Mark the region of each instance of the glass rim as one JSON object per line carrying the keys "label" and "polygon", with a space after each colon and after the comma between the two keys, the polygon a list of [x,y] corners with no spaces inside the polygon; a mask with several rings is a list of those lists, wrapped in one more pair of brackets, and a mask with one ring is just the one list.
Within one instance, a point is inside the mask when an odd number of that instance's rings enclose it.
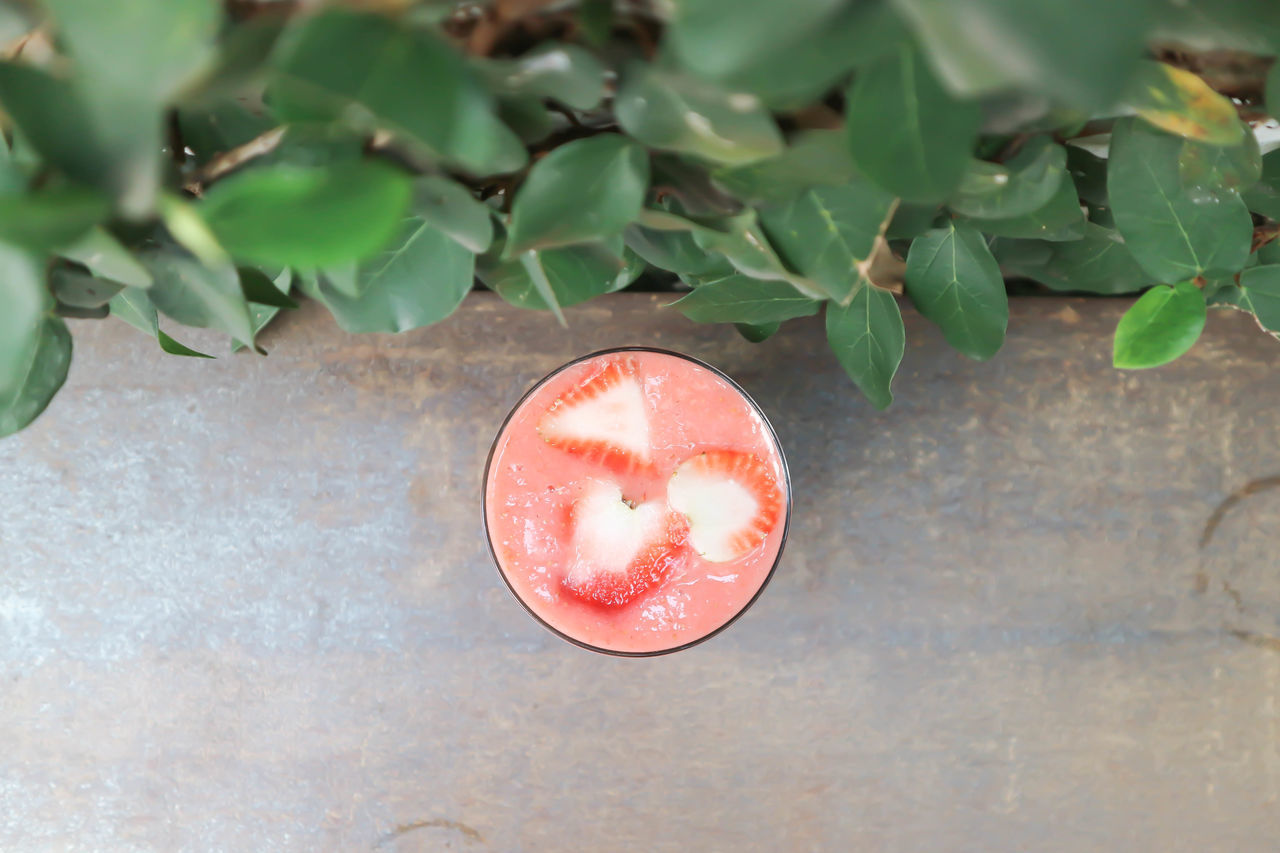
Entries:
{"label": "glass rim", "polygon": [[[594,351],[575,358],[557,367],[532,384],[512,407],[497,430],[486,459],[481,486],[481,509],[486,541],[495,567],[504,584],[523,609],[541,626],[564,641],[583,649],[608,656],[631,658],[657,657],[683,651],[715,637],[736,622],[756,603],[770,583],[781,561],[789,534],[793,497],[789,467],[781,441],[767,415],[751,395],[736,381],[722,370],[694,356],[658,347],[635,345],[608,348]],[[573,366],[593,358],[621,352],[650,352],[682,359],[711,372],[740,394],[762,421],[778,455],[786,494],[783,530],[772,565],[753,595],[726,621],[708,633],[677,646],[649,651],[627,651],[605,648],[573,637],[551,624],[534,610],[517,591],[505,571],[497,554],[489,527],[487,507],[491,466],[500,441],[512,419],[529,398],[553,378]]]}

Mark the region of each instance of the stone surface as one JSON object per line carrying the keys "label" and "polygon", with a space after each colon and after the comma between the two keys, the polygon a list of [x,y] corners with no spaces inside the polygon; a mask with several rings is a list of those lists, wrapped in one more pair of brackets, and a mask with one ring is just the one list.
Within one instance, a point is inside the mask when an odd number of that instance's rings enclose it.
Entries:
{"label": "stone surface", "polygon": [[[310,308],[266,336],[269,358],[241,354],[211,362],[168,357],[129,328],[80,322],[69,386],[33,428],[0,444],[0,850],[951,851],[1272,851],[1280,828],[1280,594],[1276,425],[1279,348],[1240,315],[1213,316],[1204,341],[1171,368],[1136,374],[1109,368],[1110,335],[1123,301],[1016,300],[1006,350],[984,365],[958,357],[914,314],[894,408],[877,414],[843,380],[815,322],[799,321],[759,347],[651,307],[659,296],[618,295],[569,312],[570,330],[478,295],[446,324],[398,337],[346,337]],[[771,415],[789,453],[796,493],[792,538],[778,575],[757,606],[725,634],[687,653],[642,661],[596,656],[559,641],[527,618],[497,578],[482,537],[479,476],[494,430],[525,388],[557,364],[591,349],[638,342],[690,352],[735,375]]]}

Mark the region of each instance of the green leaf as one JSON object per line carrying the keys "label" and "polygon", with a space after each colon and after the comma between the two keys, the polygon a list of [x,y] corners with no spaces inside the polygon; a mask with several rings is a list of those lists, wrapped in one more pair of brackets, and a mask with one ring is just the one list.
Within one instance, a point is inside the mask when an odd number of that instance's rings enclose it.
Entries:
{"label": "green leaf", "polygon": [[506,249],[508,258],[527,251],[589,242],[619,234],[637,215],[642,207],[649,180],[648,160],[643,148],[619,134],[602,134],[570,142],[555,149],[535,164],[514,199]]}
{"label": "green leaf", "polygon": [[1249,209],[1271,219],[1280,221],[1280,150],[1270,152],[1262,158],[1261,175],[1259,181],[1247,190],[1243,197]]}
{"label": "green leaf", "polygon": [[7,410],[20,393],[44,334],[44,322],[53,306],[53,299],[45,285],[41,269],[34,256],[0,242],[0,311],[0,410]]}
{"label": "green leaf", "polygon": [[1273,118],[1280,114],[1280,64],[1273,63],[1266,77],[1264,98],[1266,108]]}
{"label": "green leaf", "polygon": [[247,301],[259,305],[280,308],[297,309],[299,304],[278,288],[272,279],[260,270],[250,267],[241,267],[237,270],[242,293]]}
{"label": "green leaf", "polygon": [[182,106],[177,109],[177,120],[184,145],[192,150],[196,164],[203,166],[218,156],[247,143],[276,127],[276,122],[268,116],[252,111],[235,98],[227,98],[210,104]]}
{"label": "green leaf", "polygon": [[492,97],[461,55],[432,33],[402,25],[384,16],[331,9],[301,22],[282,37],[273,62],[275,76],[269,91],[272,109],[286,121],[330,120],[339,116],[364,128],[377,126],[391,131],[426,155],[434,154],[467,171],[483,175],[515,171],[526,163],[526,152],[520,140],[494,116]]}
{"label": "green leaf", "polygon": [[1067,149],[1068,153],[1068,170],[1080,199],[1093,205],[1107,205],[1109,202],[1107,194],[1107,160],[1099,157],[1077,145],[1068,145]]}
{"label": "green leaf", "polygon": [[958,220],[988,234],[1004,237],[1036,239],[1052,241],[1074,241],[1085,237],[1086,219],[1073,182],[1065,175],[1057,190],[1049,202],[1039,209],[1023,215],[1000,219],[969,217],[958,217]]}
{"label": "green leaf", "polygon": [[1191,140],[1184,141],[1179,156],[1179,173],[1180,181],[1184,187],[1214,187],[1240,193],[1245,192],[1257,183],[1262,174],[1262,157],[1257,137],[1248,129],[1235,145],[1220,145],[1196,142]]}
{"label": "green leaf", "polygon": [[497,115],[520,139],[525,145],[533,145],[541,142],[567,123],[564,118],[548,109],[540,98],[530,95],[510,95],[497,98]]}
{"label": "green leaf", "polygon": [[1127,80],[1142,55],[1153,3],[1141,0],[1118,3],[1107,0],[895,0],[895,4],[913,27],[933,65],[952,90],[970,96],[1011,88],[1030,89],[1088,108],[1109,107],[1117,95],[1117,82]]}
{"label": "green leaf", "polygon": [[905,279],[905,290],[921,314],[939,326],[948,342],[963,354],[978,360],[986,360],[995,354],[1003,343],[1009,315],[1007,295],[1000,270],[981,234],[971,228],[951,224],[946,228],[931,231],[913,241],[908,255]]}
{"label": "green leaf", "polygon": [[763,324],[755,324],[739,323],[735,324],[735,328],[744,339],[752,343],[760,343],[776,334],[780,327],[780,321]]}
{"label": "green leaf", "polygon": [[49,272],[49,282],[55,297],[61,305],[84,309],[95,309],[106,305],[118,293],[123,289],[124,285],[92,276],[68,265],[56,265]]}
{"label": "green leaf", "polygon": [[454,312],[471,289],[475,266],[475,255],[450,237],[418,217],[409,217],[403,221],[399,233],[383,253],[360,264],[357,273],[359,295],[353,298],[340,292],[322,280],[303,278],[303,289],[326,305],[342,328],[351,333],[376,332],[401,332],[439,322]]}
{"label": "green leaf", "polygon": [[757,97],[747,93],[732,93],[707,82],[635,63],[624,74],[622,85],[613,103],[618,122],[628,134],[650,147],[689,154],[713,162],[731,165],[742,165],[778,155],[783,151],[783,139],[774,121]]}
{"label": "green leaf", "polygon": [[594,55],[585,49],[571,44],[548,43],[538,46],[515,60],[489,60],[481,66],[481,72],[488,80],[492,90],[503,95],[527,95],[553,99],[573,109],[582,111],[594,109],[605,95],[605,67]]}
{"label": "green leaf", "polygon": [[891,383],[901,361],[905,348],[905,330],[896,301],[891,293],[874,287],[865,287],[857,292],[848,307],[829,302],[826,311],[826,331],[828,343],[845,371],[876,408],[883,410],[893,402]]}
{"label": "green leaf", "polygon": [[31,195],[0,195],[0,240],[38,252],[46,252],[74,242],[105,217],[110,209],[108,203],[98,194],[78,188],[48,189]]}
{"label": "green leaf", "polygon": [[1280,334],[1280,264],[1269,264],[1248,269],[1241,274],[1239,282],[1240,296],[1240,305],[1253,313],[1262,327],[1271,333]]}
{"label": "green leaf", "polygon": [[652,266],[680,275],[701,276],[719,271],[726,275],[732,273],[733,267],[722,254],[699,247],[690,232],[654,230],[634,223],[626,228],[623,235],[627,247]]}
{"label": "green leaf", "polygon": [[1253,225],[1245,204],[1235,192],[1213,187],[1183,187],[1178,162],[1182,140],[1129,118],[1118,123],[1114,129],[1108,176],[1109,195],[1116,224],[1134,258],[1158,281],[1171,282],[1235,272],[1243,267],[1249,253]]}
{"label": "green leaf", "polygon": [[818,313],[821,302],[802,295],[786,282],[753,279],[738,273],[720,280],[701,285],[671,305],[689,319],[701,323],[713,323],[728,322],[755,325],[763,325]]}
{"label": "green leaf", "polygon": [[980,123],[980,112],[976,104],[956,101],[944,90],[916,52],[908,45],[859,73],[848,93],[846,108],[847,137],[855,166],[867,177],[891,193],[912,203],[943,200],[957,187],[968,166]]}
{"label": "green leaf", "polygon": [[844,304],[849,301],[856,290],[869,284],[872,255],[881,241],[895,206],[895,198],[867,181],[858,180],[842,186],[811,189],[784,206],[764,208],[761,212],[761,221],[768,238],[788,267],[817,283],[825,295]]}
{"label": "green leaf", "polygon": [[156,334],[157,340],[162,350],[167,353],[180,356],[210,359],[214,359],[214,356],[195,350],[179,342],[161,330],[157,330]]}
{"label": "green leaf", "polygon": [[1194,73],[1159,62],[1143,61],[1139,65],[1131,81],[1126,102],[1147,122],[1167,132],[1214,145],[1238,145],[1246,131],[1231,100],[1218,93]]}
{"label": "green leaf", "polygon": [[[534,253],[552,291],[557,306],[568,307],[600,295],[622,289],[632,282],[638,273],[634,266],[626,263],[619,255],[622,250],[621,240],[615,239],[600,245],[583,245],[547,250]],[[477,275],[483,283],[512,305],[540,310],[551,310],[547,300],[541,295],[526,266],[518,261],[500,261],[492,252],[478,260]]]}
{"label": "green leaf", "polygon": [[1065,176],[1066,150],[1047,137],[1032,137],[1005,165],[978,160],[973,161],[947,205],[961,215],[993,219],[1005,219],[1025,215],[1044,207],[1053,197]]}
{"label": "green leaf", "polygon": [[721,77],[749,67],[762,55],[778,49],[780,45],[794,44],[818,29],[828,19],[834,16],[842,4],[839,0],[791,0],[783,4],[772,0],[683,0],[673,6],[667,37],[676,56],[685,67],[707,77]]}
{"label": "green leaf", "polygon": [[138,256],[153,275],[154,284],[147,294],[160,311],[183,325],[220,329],[240,341],[252,344],[253,334],[247,303],[242,293],[236,268],[228,263],[210,268],[175,248],[146,249]]}
{"label": "green leaf", "polygon": [[1113,356],[1114,367],[1125,369],[1139,369],[1159,366],[1174,360],[1192,347],[1203,330],[1206,318],[1205,299],[1200,290],[1191,282],[1181,282],[1174,286],[1158,285],[1144,293],[1122,317],[1116,329]]}
{"label": "green leaf", "polygon": [[148,296],[146,291],[138,288],[128,287],[112,297],[109,303],[111,315],[117,317],[147,335],[155,337],[158,331],[158,318],[155,306]]}
{"label": "green leaf", "polygon": [[64,321],[55,317],[44,317],[38,325],[34,346],[27,361],[16,376],[17,384],[6,396],[0,399],[0,437],[13,434],[27,426],[43,412],[65,381],[72,357],[72,339]]}
{"label": "green leaf", "polygon": [[198,209],[223,246],[234,256],[251,263],[280,266],[325,266],[368,257],[385,245],[399,225],[410,200],[410,182],[403,173],[377,162],[364,161],[310,169],[282,165],[245,170],[210,187]]}
{"label": "green leaf", "polygon": [[131,287],[148,288],[152,283],[151,275],[141,263],[106,230],[96,226],[80,239],[60,252],[62,256],[82,264],[98,277],[112,280]]}
{"label": "green leaf", "polygon": [[786,150],[777,156],[743,166],[719,168],[711,174],[715,183],[738,198],[751,203],[786,203],[804,191],[815,187],[840,185],[852,181],[856,174],[842,130],[812,130],[798,135]]}
{"label": "green leaf", "polygon": [[910,240],[931,229],[939,218],[940,212],[938,204],[917,205],[900,203],[897,207],[886,231],[886,238],[892,240]]}
{"label": "green leaf", "polygon": [[[282,308],[274,306],[259,304],[250,302],[249,306],[251,325],[255,338],[278,314]],[[291,289],[294,277],[291,268],[286,268],[270,282],[282,294],[287,297]],[[232,345],[232,352],[242,349],[247,345],[239,341],[234,341]]]}
{"label": "green leaf", "polygon": [[1083,239],[1063,242],[1045,242],[1034,240],[996,240],[992,247],[1000,264],[1012,273],[1030,278],[1058,291],[1095,293],[1112,295],[1136,292],[1148,286],[1152,279],[1137,263],[1117,233],[1094,223],[1085,223]]}
{"label": "green leaf", "polygon": [[435,228],[443,232],[474,253],[482,253],[488,250],[493,241],[493,225],[490,210],[475,198],[468,189],[441,176],[425,176],[415,180],[412,205],[413,214]]}

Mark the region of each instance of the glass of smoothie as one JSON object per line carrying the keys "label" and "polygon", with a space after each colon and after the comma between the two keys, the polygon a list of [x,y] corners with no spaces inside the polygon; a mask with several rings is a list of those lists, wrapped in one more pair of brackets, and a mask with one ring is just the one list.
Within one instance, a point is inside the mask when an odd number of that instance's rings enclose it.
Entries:
{"label": "glass of smoothie", "polygon": [[719,370],[690,357],[659,349],[632,347],[597,352],[565,364],[534,385],[514,407],[496,437],[484,472],[484,527],[501,576],[522,605],[547,628],[567,641],[597,652],[625,656],[650,656],[683,650],[720,632],[749,608],[769,581],[781,556],[790,518],[791,496],[787,466],[777,436],[759,408],[740,387]]}

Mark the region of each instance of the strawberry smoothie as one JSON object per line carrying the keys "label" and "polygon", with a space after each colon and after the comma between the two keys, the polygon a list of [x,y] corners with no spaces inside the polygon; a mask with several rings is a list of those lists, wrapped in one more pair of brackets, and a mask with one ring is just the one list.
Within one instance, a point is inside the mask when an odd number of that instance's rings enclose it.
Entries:
{"label": "strawberry smoothie", "polygon": [[533,388],[512,412],[495,440],[484,479],[485,526],[499,570],[521,603],[546,626],[571,642],[598,651],[626,655],[648,655],[680,650],[726,627],[752,603],[774,570],[785,540],[790,505],[789,478],[777,438],[752,401],[722,374],[694,360],[664,351],[634,348],[597,353],[564,366]]}

